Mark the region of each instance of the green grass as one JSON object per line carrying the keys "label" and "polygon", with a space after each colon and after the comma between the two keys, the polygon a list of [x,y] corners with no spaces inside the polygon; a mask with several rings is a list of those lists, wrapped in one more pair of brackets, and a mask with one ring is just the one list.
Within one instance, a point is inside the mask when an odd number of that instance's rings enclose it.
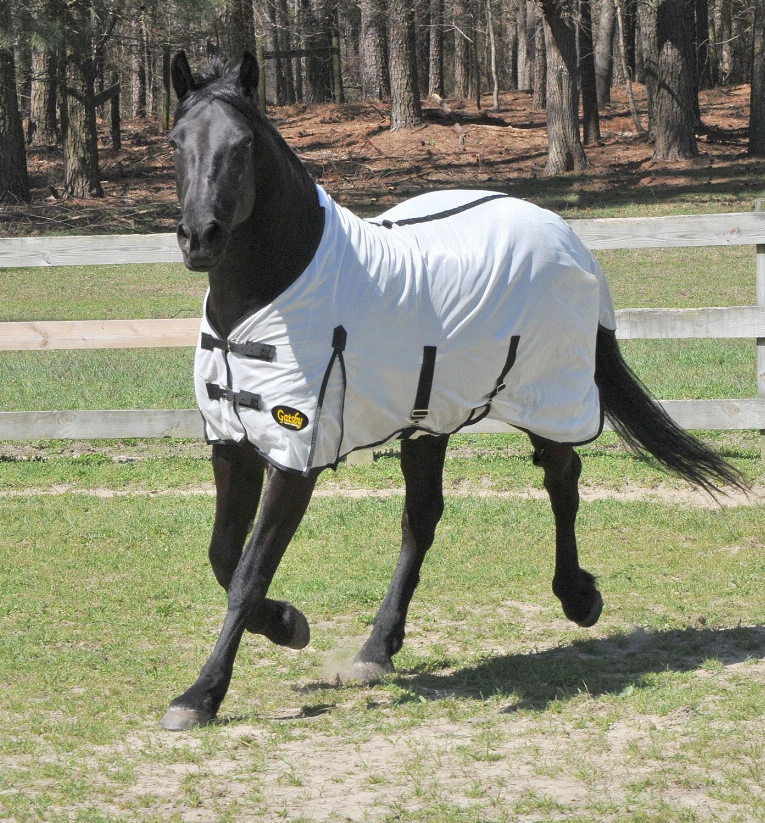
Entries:
{"label": "green grass", "polygon": [[38,267],[2,270],[3,298],[0,308],[0,321],[173,318],[199,316],[207,282],[205,277],[190,272],[179,264],[155,264],[151,265]]}
{"label": "green grass", "polygon": [[[358,646],[387,587],[396,553],[400,499],[316,498],[274,581],[273,593],[303,607],[313,626],[313,645],[299,654],[275,648],[258,638],[245,638],[223,714],[226,724],[175,736],[155,730],[168,700],[191,682],[213,644],[225,603],[205,560],[213,507],[210,499],[139,496],[107,500],[72,494],[61,497],[23,497],[4,500],[0,535],[0,820],[181,820],[193,810],[204,819],[318,820],[333,812],[341,819],[348,796],[373,819],[438,821],[489,820],[743,820],[763,809],[762,745],[764,632],[762,505],[721,510],[605,501],[583,505],[579,532],[584,565],[598,573],[607,606],[600,625],[589,633],[566,624],[550,591],[553,540],[549,507],[542,502],[451,497],[410,613],[408,641],[397,658],[399,672],[377,686],[333,685],[325,663]],[[704,804],[695,816],[683,817],[688,804]]]}

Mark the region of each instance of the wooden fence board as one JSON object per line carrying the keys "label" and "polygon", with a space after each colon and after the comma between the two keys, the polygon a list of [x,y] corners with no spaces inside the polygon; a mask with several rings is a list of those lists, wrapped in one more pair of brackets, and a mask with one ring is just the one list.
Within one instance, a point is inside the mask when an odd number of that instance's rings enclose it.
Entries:
{"label": "wooden fence board", "polygon": [[567,221],[590,249],[645,248],[745,245],[763,243],[765,234],[765,212],[747,212],[742,213],[707,215],[687,215],[647,218],[613,218]]}
{"label": "wooden fence board", "polygon": [[[765,212],[707,215],[689,215],[648,218],[578,219],[567,221],[590,249],[639,248],[760,244],[765,243]],[[142,235],[122,235],[7,238],[0,243],[0,267],[20,267],[183,262],[174,232]]]}
{"label": "wooden fence board", "polygon": [[181,346],[195,346],[199,332],[200,320],[196,318],[177,319],[115,320],[87,321],[56,321],[0,322],[0,351],[24,350],[172,347]]}
{"label": "wooden fence board", "polygon": [[[33,412],[0,412],[0,440],[91,439],[152,438],[167,437],[200,438],[204,435],[201,416],[197,409],[178,410],[47,411]],[[671,400],[663,402],[664,407],[679,424],[689,429],[732,430],[765,428],[765,399],[737,400]],[[481,434],[513,432],[517,430],[506,424],[491,420],[485,420],[461,430],[462,433]],[[611,429],[606,423],[605,430]]]}
{"label": "wooden fence board", "polygon": [[727,307],[677,309],[627,309],[617,311],[617,338],[624,339],[714,338],[724,339],[765,337],[765,306],[737,306]]}
{"label": "wooden fence board", "polygon": [[180,410],[133,410],[75,411],[0,412],[0,440],[91,439],[152,438],[165,437],[199,438],[203,437],[203,425],[200,413],[197,409]]}
{"label": "wooden fence board", "polygon": [[12,238],[3,239],[0,243],[0,267],[40,267],[82,265],[96,265],[182,262],[182,256],[174,233],[157,233],[159,234]]}

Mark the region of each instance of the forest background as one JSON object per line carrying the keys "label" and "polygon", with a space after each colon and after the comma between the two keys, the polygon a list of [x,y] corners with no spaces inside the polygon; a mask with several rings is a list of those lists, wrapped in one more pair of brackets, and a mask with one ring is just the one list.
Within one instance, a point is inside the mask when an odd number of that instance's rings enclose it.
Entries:
{"label": "forest background", "polygon": [[[126,121],[145,125],[129,133],[138,142],[169,127],[174,103],[170,88],[170,64],[173,53],[183,48],[196,67],[218,51],[236,60],[246,48],[257,54],[264,70],[261,105],[309,107],[330,102],[347,105],[344,121],[373,110],[391,131],[415,131],[435,115],[453,125],[464,150],[462,125],[473,122],[498,129],[510,123],[489,113],[506,107],[505,91],[523,91],[546,125],[546,175],[589,168],[595,148],[603,144],[600,121],[616,96],[631,112],[630,133],[649,146],[655,162],[694,161],[701,139],[738,141],[752,157],[765,155],[765,0],[356,0],[168,0],[0,0],[0,196],[7,212],[37,196],[50,203],[103,197],[101,150],[120,151]],[[699,100],[705,91],[735,87],[751,83],[748,102],[739,92],[737,116],[728,123],[706,123]],[[30,191],[29,156],[45,151],[60,180],[47,175],[43,192]]]}

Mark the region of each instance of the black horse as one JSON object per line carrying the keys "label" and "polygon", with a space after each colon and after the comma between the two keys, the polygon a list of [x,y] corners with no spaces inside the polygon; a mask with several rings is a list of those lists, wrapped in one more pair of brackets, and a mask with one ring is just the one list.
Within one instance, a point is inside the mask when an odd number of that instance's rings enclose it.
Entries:
{"label": "black horse", "polygon": [[[256,60],[247,53],[237,67],[214,61],[206,72],[193,75],[183,51],[173,60],[172,77],[179,104],[171,139],[175,154],[177,188],[182,214],[176,234],[188,269],[209,273],[208,320],[224,341],[242,317],[266,307],[295,282],[311,261],[323,230],[323,214],[315,184],[300,161],[255,105],[259,69]],[[292,473],[269,463],[257,450],[232,443],[213,444],[212,457],[217,493],[216,514],[209,555],[215,576],[228,595],[228,611],[216,645],[194,685],[173,701],[161,724],[167,729],[181,730],[213,721],[229,687],[235,658],[244,630],[264,635],[276,644],[298,649],[307,645],[310,635],[307,620],[294,605],[267,598],[270,582],[306,510],[320,469]],[[402,647],[407,610],[419,579],[419,571],[443,510],[442,473],[449,434],[401,439],[401,466],[405,484],[401,554],[388,592],[377,615],[371,635],[355,658],[356,672],[361,679],[373,679],[394,670],[392,658]],[[621,357],[613,333],[598,330],[594,377],[604,412],[629,445],[656,458],[665,467],[710,492],[725,484],[744,488],[739,472],[673,423],[632,374]],[[603,602],[592,575],[579,567],[575,530],[581,462],[572,446],[531,435],[535,464],[542,468],[555,519],[556,549],[553,588],[567,617],[581,626],[593,626],[600,616]]]}

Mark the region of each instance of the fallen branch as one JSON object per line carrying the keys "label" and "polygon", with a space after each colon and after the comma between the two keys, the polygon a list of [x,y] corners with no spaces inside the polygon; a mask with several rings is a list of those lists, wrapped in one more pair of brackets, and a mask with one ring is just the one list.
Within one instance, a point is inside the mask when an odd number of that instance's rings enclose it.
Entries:
{"label": "fallen branch", "polygon": [[458,136],[460,148],[464,151],[465,149],[465,139],[466,135],[457,115],[452,111],[440,95],[433,93],[431,96],[438,104],[440,108],[447,116],[453,124],[454,129]]}

